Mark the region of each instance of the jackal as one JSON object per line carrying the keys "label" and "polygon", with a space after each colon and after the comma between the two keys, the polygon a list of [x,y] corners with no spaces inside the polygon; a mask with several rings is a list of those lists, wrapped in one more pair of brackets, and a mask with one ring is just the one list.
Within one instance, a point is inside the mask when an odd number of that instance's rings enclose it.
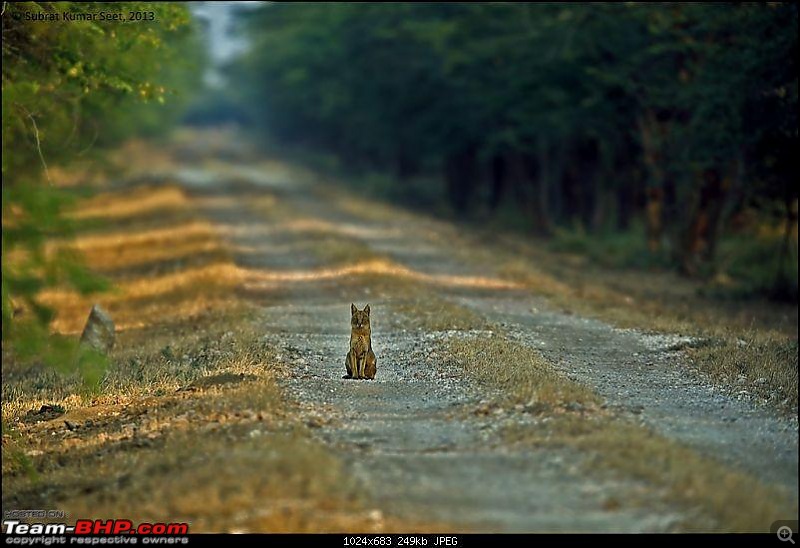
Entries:
{"label": "jackal", "polygon": [[346,357],[345,364],[347,373],[343,378],[366,379],[375,379],[377,361],[371,345],[370,304],[366,305],[363,311],[358,310],[355,304],[351,304],[351,326],[350,349]]}

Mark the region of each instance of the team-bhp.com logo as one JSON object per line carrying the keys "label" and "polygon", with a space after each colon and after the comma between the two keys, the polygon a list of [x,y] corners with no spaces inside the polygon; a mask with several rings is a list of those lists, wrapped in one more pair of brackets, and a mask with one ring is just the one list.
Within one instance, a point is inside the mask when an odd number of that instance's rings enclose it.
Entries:
{"label": "team-bhp.com logo", "polygon": [[188,533],[188,523],[152,523],[146,522],[135,526],[131,520],[120,519],[114,520],[77,520],[74,526],[63,523],[24,523],[18,520],[7,519],[3,521],[5,534],[30,535],[61,535],[65,534],[84,535],[113,535],[128,534],[151,535],[184,535]]}

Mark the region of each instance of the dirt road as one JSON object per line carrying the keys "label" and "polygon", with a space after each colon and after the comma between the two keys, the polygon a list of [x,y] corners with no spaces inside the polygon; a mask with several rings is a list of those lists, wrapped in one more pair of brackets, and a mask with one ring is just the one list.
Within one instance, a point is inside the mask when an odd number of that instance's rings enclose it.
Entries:
{"label": "dirt road", "polygon": [[[502,431],[511,425],[524,426],[542,419],[524,409],[513,412],[500,408],[479,412],[498,396],[493,387],[476,382],[442,352],[446,341],[493,332],[540,352],[559,372],[596,392],[616,418],[638,424],[732,470],[749,474],[762,484],[786,493],[797,508],[798,424],[725,393],[689,365],[678,348],[682,338],[617,329],[599,321],[558,312],[542,298],[500,277],[490,263],[464,260],[464,250],[454,247],[454,226],[366,202],[318,184],[312,175],[277,162],[218,162],[212,167],[181,169],[171,175],[204,205],[204,212],[234,252],[235,262],[250,274],[240,292],[260,305],[259,324],[264,340],[278,350],[290,371],[280,382],[290,402],[319,440],[340,458],[373,501],[379,514],[451,524],[454,529],[485,531],[670,531],[703,515],[703,508],[690,508],[667,497],[641,477],[592,465],[592,453],[567,445],[542,446],[507,443]],[[349,305],[371,303],[374,347],[379,360],[376,381],[342,380],[349,330]],[[470,317],[467,328],[452,329],[426,314],[427,302],[435,312],[444,308]]]}

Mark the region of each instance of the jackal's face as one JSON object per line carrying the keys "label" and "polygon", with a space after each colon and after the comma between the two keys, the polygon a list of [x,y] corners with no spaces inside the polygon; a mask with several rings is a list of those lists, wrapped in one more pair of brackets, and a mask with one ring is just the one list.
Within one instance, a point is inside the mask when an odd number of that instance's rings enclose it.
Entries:
{"label": "jackal's face", "polygon": [[352,329],[362,331],[370,329],[370,306],[369,304],[365,306],[364,310],[360,311],[354,304],[351,304],[351,325]]}

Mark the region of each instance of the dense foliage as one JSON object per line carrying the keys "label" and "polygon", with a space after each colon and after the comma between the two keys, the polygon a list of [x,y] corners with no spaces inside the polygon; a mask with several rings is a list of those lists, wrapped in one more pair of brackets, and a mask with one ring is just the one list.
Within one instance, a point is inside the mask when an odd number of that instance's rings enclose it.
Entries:
{"label": "dense foliage", "polygon": [[269,4],[246,16],[253,48],[231,72],[253,119],[281,139],[333,152],[347,168],[392,171],[396,185],[411,188],[412,178],[439,173],[442,194],[459,215],[515,210],[535,232],[551,235],[567,225],[594,234],[643,227],[643,252],[693,275],[718,273],[718,241],[754,212],[759,223],[782,227],[783,236],[757,258],[771,264],[769,278],[759,289],[796,297],[797,201],[797,4],[787,3],[753,4],[411,4]]}
{"label": "dense foliage", "polygon": [[[180,116],[181,90],[193,84],[197,48],[185,5],[149,2],[99,3],[81,2],[3,2],[2,29],[2,241],[4,258],[2,266],[2,332],[4,353],[13,351],[17,358],[38,358],[67,370],[76,363],[66,353],[75,346],[73,340],[49,336],[46,328],[52,312],[37,302],[36,295],[43,288],[65,284],[85,293],[102,287],[102,283],[88,274],[78,258],[65,251],[46,253],[43,244],[47,238],[68,236],[72,226],[61,212],[71,196],[51,182],[48,168],[86,156],[139,132],[157,133]],[[72,14],[101,13],[152,13],[152,21],[69,20]],[[58,20],[31,20],[37,14]]]}

